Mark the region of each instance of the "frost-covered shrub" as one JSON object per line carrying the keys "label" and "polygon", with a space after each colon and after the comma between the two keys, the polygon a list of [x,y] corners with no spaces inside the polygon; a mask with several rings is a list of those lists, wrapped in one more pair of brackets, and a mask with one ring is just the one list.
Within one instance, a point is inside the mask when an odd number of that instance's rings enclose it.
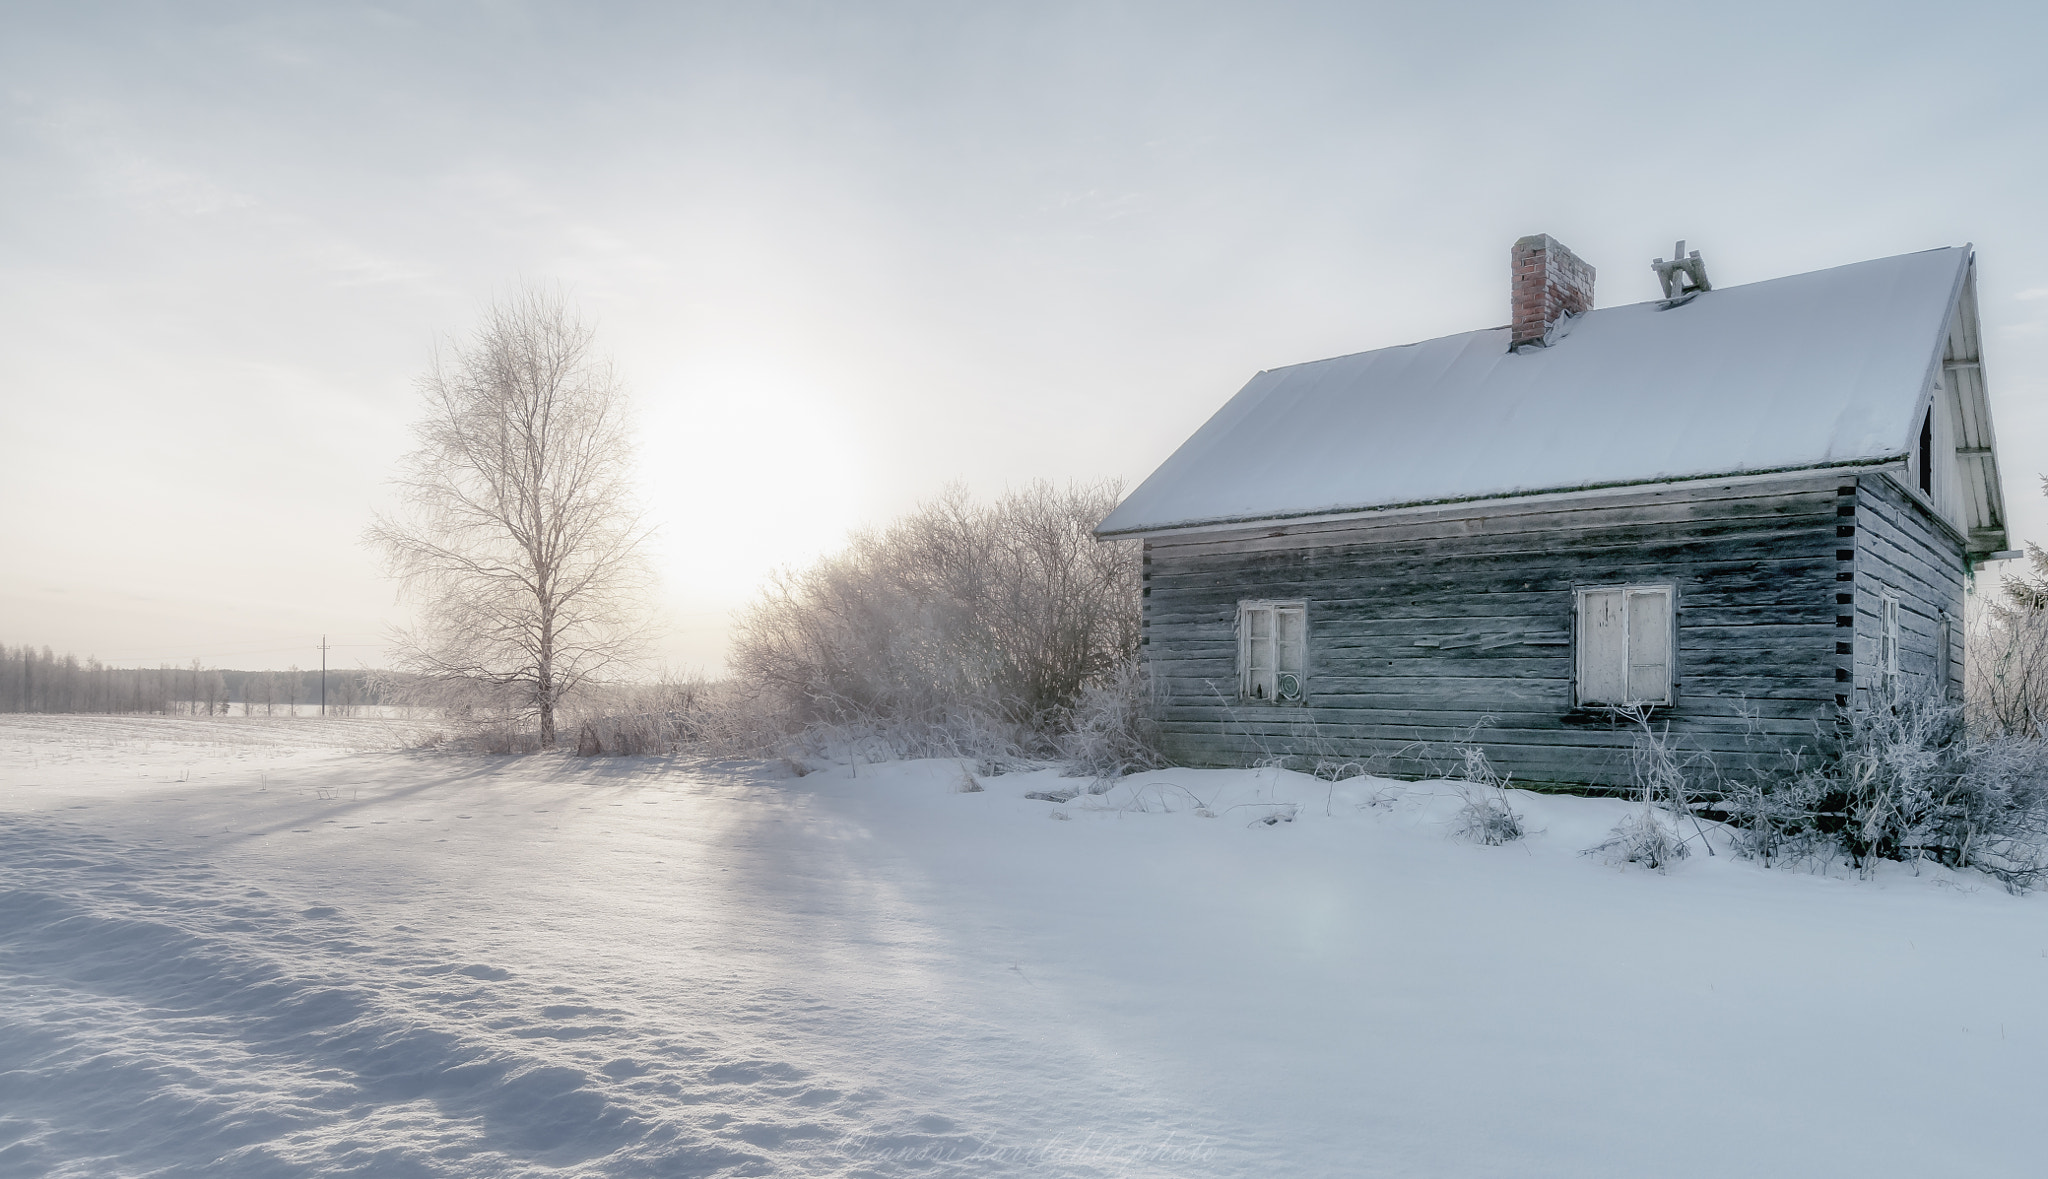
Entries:
{"label": "frost-covered shrub", "polygon": [[1965,617],[1965,695],[1972,728],[1977,734],[2028,737],[2048,737],[2048,550],[2030,543],[2024,572],[2002,578],[1995,593],[1972,595]]}
{"label": "frost-covered shrub", "polygon": [[1957,814],[1948,831],[1958,863],[1976,867],[2001,879],[2014,891],[2022,891],[2048,880],[2048,742],[2039,738],[1997,737],[1973,740],[1965,754],[1966,767],[1955,804]]}
{"label": "frost-covered shrub", "polygon": [[1828,856],[1834,843],[1809,821],[1824,790],[1815,790],[1815,776],[1797,769],[1779,776],[1732,782],[1718,805],[1730,821],[1730,847],[1739,857],[1756,860],[1768,866]]}
{"label": "frost-covered shrub", "polygon": [[747,748],[729,750],[727,723],[736,711],[729,686],[694,677],[665,676],[651,683],[588,685],[564,700],[559,711],[562,732],[573,735],[573,747],[580,756],[631,756],[672,754],[689,747],[726,753],[761,752],[758,743],[742,742]]}
{"label": "frost-covered shrub", "polygon": [[1873,691],[1868,707],[1846,719],[1847,735],[1812,758],[1788,756],[1782,766],[1733,785],[1722,806],[1738,828],[1737,853],[1770,862],[1790,858],[1840,859],[1867,875],[1881,861],[1930,860],[1953,867],[1975,867],[1997,876],[2016,890],[2030,887],[2048,873],[2048,742],[2032,737],[1971,735],[1963,708],[1923,685]]}
{"label": "frost-covered shrub", "polygon": [[465,739],[477,752],[489,755],[527,754],[537,752],[541,749],[538,729],[521,730],[506,724],[485,721],[471,725],[464,732]]}
{"label": "frost-covered shrub", "polygon": [[843,552],[777,578],[737,620],[730,663],[739,679],[772,696],[805,724],[904,722],[943,726],[974,715],[1047,732],[1073,707],[1088,684],[1100,682],[1134,657],[1138,646],[1139,550],[1136,542],[1097,542],[1092,530],[1120,497],[1115,483],[1057,487],[1041,482],[981,505],[957,487],[881,531],[856,535]]}
{"label": "frost-covered shrub", "polygon": [[1165,767],[1168,763],[1156,746],[1148,681],[1141,665],[1132,658],[1100,682],[1084,686],[1058,739],[1059,752],[1069,774],[1109,778]]}
{"label": "frost-covered shrub", "polygon": [[1135,678],[1141,575],[1137,542],[1097,543],[1091,530],[1118,500],[1115,483],[1060,487],[1040,482],[984,505],[957,487],[882,530],[856,535],[839,554],[778,576],[737,621],[730,660],[737,680],[779,728],[782,741],[828,757],[865,761],[886,757],[969,757],[988,765],[1067,758],[1083,773],[1114,774],[1159,764],[1143,729]]}

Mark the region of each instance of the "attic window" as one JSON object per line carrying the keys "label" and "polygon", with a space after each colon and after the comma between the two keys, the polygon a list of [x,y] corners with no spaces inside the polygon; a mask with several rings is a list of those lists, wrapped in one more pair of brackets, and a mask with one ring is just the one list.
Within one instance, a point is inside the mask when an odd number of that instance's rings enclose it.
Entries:
{"label": "attic window", "polygon": [[1305,696],[1306,604],[1302,601],[1242,601],[1239,606],[1238,628],[1241,693],[1246,699],[1271,702],[1298,702]]}
{"label": "attic window", "polygon": [[1636,585],[1630,586],[1581,588],[1578,592],[1577,635],[1577,703],[1582,706],[1626,706],[1670,704],[1672,700],[1673,585]]}

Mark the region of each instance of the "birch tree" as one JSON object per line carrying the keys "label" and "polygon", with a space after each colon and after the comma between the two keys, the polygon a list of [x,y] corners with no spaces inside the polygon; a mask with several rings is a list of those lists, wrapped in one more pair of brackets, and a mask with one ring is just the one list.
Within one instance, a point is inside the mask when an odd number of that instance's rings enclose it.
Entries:
{"label": "birch tree", "polygon": [[648,578],[641,551],[646,535],[629,483],[632,440],[624,392],[608,361],[594,352],[592,330],[555,291],[528,288],[490,307],[470,340],[446,347],[419,385],[425,412],[396,481],[400,511],[379,517],[366,535],[418,608],[418,625],[398,637],[402,667],[430,678],[508,687],[538,723],[541,747],[556,745],[555,712],[563,695],[630,660],[640,640],[641,594]]}

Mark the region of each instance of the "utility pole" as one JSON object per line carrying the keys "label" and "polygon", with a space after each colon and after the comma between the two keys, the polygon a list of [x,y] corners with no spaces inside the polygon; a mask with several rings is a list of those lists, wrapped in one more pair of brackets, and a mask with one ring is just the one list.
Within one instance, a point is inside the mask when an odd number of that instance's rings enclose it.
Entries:
{"label": "utility pole", "polygon": [[323,634],[320,647],[322,655],[320,691],[320,715],[325,718],[326,712],[326,660],[329,647]]}

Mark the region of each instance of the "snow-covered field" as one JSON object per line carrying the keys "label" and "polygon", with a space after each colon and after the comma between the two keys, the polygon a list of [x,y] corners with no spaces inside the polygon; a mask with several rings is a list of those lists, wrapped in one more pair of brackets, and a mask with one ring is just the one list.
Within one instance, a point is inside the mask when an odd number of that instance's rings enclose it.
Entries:
{"label": "snow-covered field", "polygon": [[956,762],[843,766],[797,778],[774,766],[546,757],[492,759],[391,751],[397,726],[384,721],[0,717],[0,1174],[1454,1176],[2034,1174],[2048,1167],[2036,1123],[2048,1092],[2048,896],[2012,897],[1978,876],[1893,870],[1868,883],[1696,855],[1664,876],[1581,856],[1623,813],[1617,802],[1516,795],[1535,834],[1502,848],[1457,839],[1449,788],[1358,779],[1333,788],[1295,774],[1167,771],[1059,805],[1022,795],[1077,786],[1048,772],[987,778],[970,794]]}

